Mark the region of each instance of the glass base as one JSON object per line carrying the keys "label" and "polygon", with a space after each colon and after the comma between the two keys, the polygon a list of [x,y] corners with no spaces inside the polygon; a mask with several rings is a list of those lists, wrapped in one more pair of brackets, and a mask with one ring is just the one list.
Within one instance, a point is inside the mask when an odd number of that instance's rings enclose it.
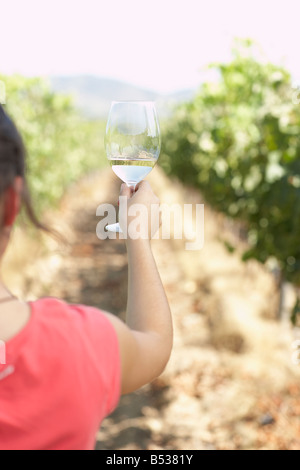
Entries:
{"label": "glass base", "polygon": [[119,224],[120,223],[117,223],[109,225],[106,226],[106,230],[112,232],[123,233]]}

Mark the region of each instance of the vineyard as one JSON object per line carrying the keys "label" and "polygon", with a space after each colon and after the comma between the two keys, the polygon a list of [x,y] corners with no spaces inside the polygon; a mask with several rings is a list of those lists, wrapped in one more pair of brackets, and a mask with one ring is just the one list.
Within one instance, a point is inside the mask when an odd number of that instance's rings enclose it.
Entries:
{"label": "vineyard", "polygon": [[[300,120],[300,109],[289,73],[283,69],[268,63],[260,62],[256,59],[251,42],[240,44],[235,51],[232,62],[228,64],[216,64],[212,66],[220,79],[215,82],[204,83],[193,101],[178,108],[172,119],[165,125],[164,148],[161,163],[167,173],[178,177],[184,182],[200,189],[206,201],[217,210],[239,223],[247,246],[242,256],[244,260],[255,259],[278,271],[280,279],[291,281],[297,289],[300,282],[300,251],[299,244],[300,222],[300,140],[299,136]],[[297,303],[293,314],[296,322]],[[230,250],[236,248],[228,243]]]}
{"label": "vineyard", "polygon": [[[300,395],[299,368],[292,360],[292,345],[297,336],[291,325],[288,315],[280,321],[276,318],[277,306],[276,286],[273,276],[256,261],[242,262],[238,254],[230,254],[218,237],[221,230],[234,240],[236,236],[223,218],[205,206],[205,247],[199,252],[185,250],[183,240],[153,240],[152,246],[173,314],[175,331],[174,346],[170,362],[162,376],[137,392],[123,397],[116,411],[105,420],[97,436],[97,449],[183,449],[225,450],[232,449],[300,449],[299,399]],[[42,245],[20,230],[16,231],[4,268],[6,280],[13,290],[23,298],[34,299],[43,295],[58,296],[72,302],[87,303],[110,311],[123,318],[126,306],[127,284],[127,260],[124,242],[119,240],[97,240],[95,229],[97,224],[96,207],[103,202],[115,203],[120,183],[108,167],[83,179],[66,194],[58,210],[50,214],[55,227],[68,236],[69,243],[66,248],[46,238]],[[175,199],[180,204],[202,201],[198,193],[166,177],[157,167],[148,178],[163,202]],[[286,308],[294,300],[291,293],[286,298]]]}
{"label": "vineyard", "polygon": [[[158,164],[148,178],[163,204],[205,204],[204,247],[197,251],[185,250],[185,240],[152,240],[153,250],[172,310],[175,329],[174,347],[170,363],[162,376],[136,393],[123,397],[117,410],[105,420],[97,436],[97,449],[204,449],[208,450],[269,449],[300,450],[300,395],[298,355],[294,347],[299,334],[300,232],[300,106],[292,92],[291,77],[286,70],[257,59],[250,41],[238,45],[229,64],[213,64],[217,80],[202,84],[193,100],[177,106],[162,124],[162,153]],[[124,242],[120,240],[98,240],[96,234],[97,219],[96,210],[100,203],[117,203],[120,182],[106,163],[103,146],[104,122],[84,119],[75,109],[69,97],[53,93],[43,79],[0,77],[7,85],[8,109],[20,127],[27,147],[29,182],[39,216],[65,236],[66,245],[30,231],[22,219],[17,227],[3,267],[4,278],[13,292],[27,300],[46,295],[57,296],[71,302],[95,305],[124,318],[127,292],[127,260]]]}

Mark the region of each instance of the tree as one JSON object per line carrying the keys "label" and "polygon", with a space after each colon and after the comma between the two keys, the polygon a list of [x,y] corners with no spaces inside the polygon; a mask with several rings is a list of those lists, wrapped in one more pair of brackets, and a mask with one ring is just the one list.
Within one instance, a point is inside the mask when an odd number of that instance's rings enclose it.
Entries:
{"label": "tree", "polygon": [[211,66],[218,74],[218,81],[202,84],[194,100],[178,107],[164,129],[161,164],[167,173],[175,175],[185,182],[199,187],[209,205],[230,217],[242,222],[247,230],[247,240],[249,247],[243,254],[243,260],[253,258],[263,263],[272,259],[276,261],[283,279],[292,282],[297,288],[300,284],[300,139],[300,107],[293,94],[290,74],[282,68],[255,58],[253,44],[248,41],[241,43],[233,52],[233,60],[227,64],[215,64]]}
{"label": "tree", "polygon": [[75,109],[70,97],[55,93],[51,89],[46,80],[39,78],[26,78],[17,75],[11,76],[0,76],[0,82],[5,85],[7,110],[15,121],[23,136],[27,150],[28,157],[28,178],[35,205],[40,214],[47,208],[58,203],[69,184],[75,181],[83,174],[93,169],[99,168],[105,162],[103,143],[105,123],[85,120]]}

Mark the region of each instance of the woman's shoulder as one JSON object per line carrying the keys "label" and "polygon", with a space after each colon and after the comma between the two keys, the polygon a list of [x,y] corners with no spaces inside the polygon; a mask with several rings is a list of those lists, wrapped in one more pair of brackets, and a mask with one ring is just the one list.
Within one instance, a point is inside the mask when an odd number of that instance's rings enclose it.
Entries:
{"label": "woman's shoulder", "polygon": [[100,308],[77,303],[77,304],[68,302],[65,300],[54,297],[43,297],[29,303],[33,314],[37,319],[44,323],[70,323],[74,328],[78,327],[81,328],[85,326],[92,328],[100,325],[110,327],[111,323],[106,314]]}
{"label": "woman's shoulder", "polygon": [[[65,314],[66,315],[73,313],[86,313],[94,308],[86,305],[76,304],[71,303],[65,300],[54,297],[47,296],[36,299],[35,301],[28,302],[30,306],[35,313],[45,314],[48,315],[53,316],[57,315],[61,316]],[[97,311],[100,313],[100,310]]]}
{"label": "woman's shoulder", "polygon": [[69,304],[65,301],[61,299],[54,297],[46,296],[37,299],[33,301],[27,302],[33,307],[39,309],[46,309],[48,308],[52,310],[53,309],[67,309]]}

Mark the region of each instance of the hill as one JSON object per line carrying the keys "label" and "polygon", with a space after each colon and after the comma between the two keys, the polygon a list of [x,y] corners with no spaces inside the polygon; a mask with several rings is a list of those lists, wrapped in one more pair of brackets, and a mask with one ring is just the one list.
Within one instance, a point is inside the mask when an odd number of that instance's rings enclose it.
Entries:
{"label": "hill", "polygon": [[194,90],[183,90],[172,94],[162,95],[153,91],[137,87],[132,84],[112,79],[88,75],[72,75],[68,76],[54,76],[50,77],[50,83],[54,91],[61,93],[71,94],[74,98],[75,105],[81,110],[86,117],[93,119],[102,118],[106,119],[109,109],[111,101],[116,100],[144,100],[155,101],[160,115],[165,115],[172,105],[178,102],[189,100],[193,96]]}

